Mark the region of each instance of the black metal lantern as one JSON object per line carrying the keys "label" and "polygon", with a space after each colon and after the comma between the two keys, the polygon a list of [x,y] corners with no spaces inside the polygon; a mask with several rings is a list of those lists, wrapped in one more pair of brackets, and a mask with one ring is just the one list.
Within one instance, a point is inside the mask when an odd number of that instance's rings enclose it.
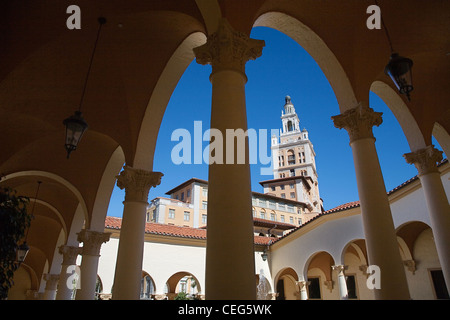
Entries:
{"label": "black metal lantern", "polygon": [[20,245],[17,250],[17,256],[16,258],[18,263],[21,264],[25,259],[30,249],[26,242],[26,241]]}
{"label": "black metal lantern", "polygon": [[102,26],[106,23],[106,19],[101,16],[98,20],[99,26],[97,34],[87,73],[85,80],[78,111],[75,111],[75,114],[65,119],[63,122],[66,128],[65,147],[67,151],[67,160],[69,157],[71,152],[77,149],[78,144],[88,127],[87,123],[82,116],[81,109],[83,102],[86,89],[96,50]]}
{"label": "black metal lantern", "polygon": [[412,79],[412,72],[411,70],[413,63],[411,59],[399,56],[397,53],[393,53],[390,58],[389,62],[385,68],[385,73],[390,76],[392,80],[401,94],[405,94],[410,102],[410,97],[409,93],[413,90]]}
{"label": "black metal lantern", "polygon": [[75,114],[64,120],[63,123],[66,128],[65,147],[67,151],[67,158],[69,158],[71,152],[77,149],[78,144],[80,141],[84,133],[88,127],[87,123],[82,116],[82,113],[79,111],[75,111]]}

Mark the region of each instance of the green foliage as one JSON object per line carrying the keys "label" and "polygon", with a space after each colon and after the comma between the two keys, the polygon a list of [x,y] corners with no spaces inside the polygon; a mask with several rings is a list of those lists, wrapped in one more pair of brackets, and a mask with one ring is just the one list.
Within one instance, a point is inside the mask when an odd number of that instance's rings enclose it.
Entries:
{"label": "green foliage", "polygon": [[176,300],[189,300],[188,295],[187,297],[187,293],[183,292],[179,292],[175,298],[173,299]]}
{"label": "green foliage", "polygon": [[24,236],[31,223],[32,216],[27,213],[27,206],[29,202],[29,198],[22,196],[17,196],[15,191],[14,191],[9,188],[0,188],[0,299],[6,299],[9,289],[13,284],[13,276],[19,265],[16,261],[16,252],[20,241]]}

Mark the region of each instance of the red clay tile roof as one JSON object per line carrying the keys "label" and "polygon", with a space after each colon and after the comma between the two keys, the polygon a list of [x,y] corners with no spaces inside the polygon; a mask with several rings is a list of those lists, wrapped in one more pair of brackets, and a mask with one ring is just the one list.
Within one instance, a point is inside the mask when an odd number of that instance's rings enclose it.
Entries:
{"label": "red clay tile roof", "polygon": [[[206,229],[202,228],[197,228],[176,226],[164,224],[154,223],[146,223],[145,232],[148,234],[163,235],[186,238],[206,240]],[[122,219],[117,217],[111,217],[107,216],[105,222],[105,228],[109,229],[113,229],[120,230],[121,228]],[[271,239],[273,243],[277,238],[272,238],[260,236],[254,236],[254,243],[260,245],[268,245]]]}

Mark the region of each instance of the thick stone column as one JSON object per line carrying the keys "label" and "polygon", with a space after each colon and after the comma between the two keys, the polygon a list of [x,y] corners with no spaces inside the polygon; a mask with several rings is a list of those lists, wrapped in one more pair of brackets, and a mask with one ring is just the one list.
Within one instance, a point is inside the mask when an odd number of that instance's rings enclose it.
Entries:
{"label": "thick stone column", "polygon": [[83,243],[82,252],[82,260],[80,270],[80,278],[77,280],[81,283],[77,287],[76,300],[93,300],[95,296],[95,290],[97,278],[98,264],[100,253],[101,245],[109,240],[111,234],[83,229],[78,234],[78,242]]}
{"label": "thick stone column", "polygon": [[151,172],[126,166],[117,178],[117,186],[122,189],[125,189],[125,197],[123,214],[117,258],[112,297],[115,300],[138,300],[140,296],[144,242],[146,218],[146,212],[148,204],[148,194],[151,187],[155,187],[160,184],[163,174],[159,172]]}
{"label": "thick stone column", "polygon": [[75,273],[76,261],[78,255],[82,253],[82,247],[77,247],[64,245],[59,247],[59,252],[63,257],[62,265],[61,266],[61,270],[56,298],[56,300],[71,300],[72,294],[74,288],[71,282]]}
{"label": "thick stone column", "polygon": [[245,86],[247,79],[245,72],[245,64],[250,59],[255,59],[261,55],[264,41],[251,39],[245,34],[234,30],[226,20],[221,19],[217,32],[209,36],[205,45],[195,48],[194,52],[199,64],[212,64],[212,72],[210,79],[212,86],[211,128],[216,129],[222,134],[224,145],[214,150],[214,157],[210,157],[208,196],[208,227],[206,256],[205,293],[207,299],[219,300],[228,299],[256,299],[253,225],[251,203],[251,189],[250,170],[248,150],[248,139],[241,136],[245,140],[244,147],[240,149],[229,140],[225,138],[227,130],[231,132],[247,132],[247,122],[245,96]]}
{"label": "thick stone column", "polygon": [[418,171],[428,210],[430,217],[431,225],[435,243],[440,262],[447,288],[450,291],[450,208],[449,204],[437,165],[443,159],[442,152],[434,148],[434,146],[427,147],[404,155],[407,162],[415,165]]}
{"label": "thick stone column", "polygon": [[388,198],[375,145],[375,139],[372,132],[373,125],[379,126],[382,122],[382,114],[361,103],[358,107],[349,110],[340,115],[332,117],[336,127],[346,129],[349,133],[354,162],[364,230],[369,261],[370,265],[377,265],[381,272],[381,289],[374,289],[376,299],[410,299],[405,272],[400,254]]}
{"label": "thick stone column", "polygon": [[337,279],[340,297],[341,300],[347,300],[348,298],[348,293],[346,281],[344,272],[348,267],[349,266],[341,265],[335,265],[331,268],[336,271],[337,271],[337,273],[338,279]]}
{"label": "thick stone column", "polygon": [[45,274],[44,277],[45,282],[46,280],[46,284],[44,293],[43,300],[55,300],[57,287],[59,279],[59,274]]}

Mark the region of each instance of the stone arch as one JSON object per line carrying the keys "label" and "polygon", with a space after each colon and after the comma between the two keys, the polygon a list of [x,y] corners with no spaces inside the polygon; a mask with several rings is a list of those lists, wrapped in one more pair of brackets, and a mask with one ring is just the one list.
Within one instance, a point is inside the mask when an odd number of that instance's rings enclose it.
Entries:
{"label": "stone arch", "polygon": [[325,251],[320,251],[311,255],[308,259],[304,266],[303,274],[305,280],[309,277],[307,276],[309,268],[317,268],[321,270],[325,274],[327,282],[332,280],[332,271],[331,267],[335,264],[335,260],[331,254]]}
{"label": "stone arch", "polygon": [[429,225],[421,221],[409,221],[401,225],[396,228],[396,232],[400,250],[403,261],[408,270],[414,273],[416,269],[416,264],[414,254],[414,247],[417,239],[424,230],[431,229]]}
{"label": "stone arch", "polygon": [[172,94],[182,75],[194,58],[193,48],[200,46],[206,42],[206,36],[200,32],[196,32],[189,35],[180,45],[173,54],[166,65],[155,87],[148,103],[144,117],[142,121],[136,148],[136,153],[134,159],[133,167],[150,171],[152,171],[155,150],[158,133],[166,108]]}
{"label": "stone arch", "polygon": [[392,112],[399,123],[407,140],[407,141],[412,152],[426,147],[425,139],[416,121],[407,106],[398,93],[393,90],[389,85],[381,81],[374,81],[370,88],[371,91],[381,98]]}
{"label": "stone arch", "polygon": [[433,127],[432,134],[442,148],[447,158],[450,153],[450,135],[440,123],[436,122]]}
{"label": "stone arch", "polygon": [[341,254],[341,260],[343,264],[347,264],[345,259],[345,255],[349,252],[353,254],[361,261],[362,265],[368,265],[368,260],[367,251],[364,239],[356,239],[349,241],[344,247]]}
{"label": "stone arch", "polygon": [[[148,299],[152,298],[156,291],[156,285],[154,280],[152,276],[147,272],[143,270],[142,272],[141,287],[141,299]],[[151,288],[153,288],[153,293],[151,289]]]}
{"label": "stone arch", "polygon": [[59,184],[70,191],[77,200],[82,207],[85,221],[88,225],[89,218],[87,206],[85,201],[80,191],[71,183],[65,179],[53,173],[44,171],[37,171],[31,170],[29,171],[22,171],[13,173],[6,175],[2,181],[6,181],[11,180],[17,178],[29,178],[33,177],[39,179],[46,178]]}
{"label": "stone arch", "polygon": [[173,300],[173,299],[176,295],[176,290],[178,285],[180,281],[181,280],[186,277],[191,277],[191,281],[194,280],[196,284],[196,290],[200,295],[202,289],[200,285],[200,283],[197,277],[195,277],[192,273],[185,271],[180,271],[170,276],[166,283],[167,288],[168,290],[167,294],[169,298],[169,300]]}
{"label": "stone arch", "polygon": [[279,271],[275,277],[274,282],[274,290],[277,295],[277,300],[296,300],[298,297],[298,287],[297,282],[299,281],[299,277],[296,271],[291,267],[285,267]]}
{"label": "stone arch", "polygon": [[356,106],[357,102],[354,91],[348,78],[343,68],[334,54],[322,39],[316,33],[303,23],[293,17],[281,12],[268,12],[259,16],[254,23],[253,27],[261,26],[273,28],[289,36],[301,46],[312,56],[319,66],[329,82],[334,92],[338,102],[341,113]]}

